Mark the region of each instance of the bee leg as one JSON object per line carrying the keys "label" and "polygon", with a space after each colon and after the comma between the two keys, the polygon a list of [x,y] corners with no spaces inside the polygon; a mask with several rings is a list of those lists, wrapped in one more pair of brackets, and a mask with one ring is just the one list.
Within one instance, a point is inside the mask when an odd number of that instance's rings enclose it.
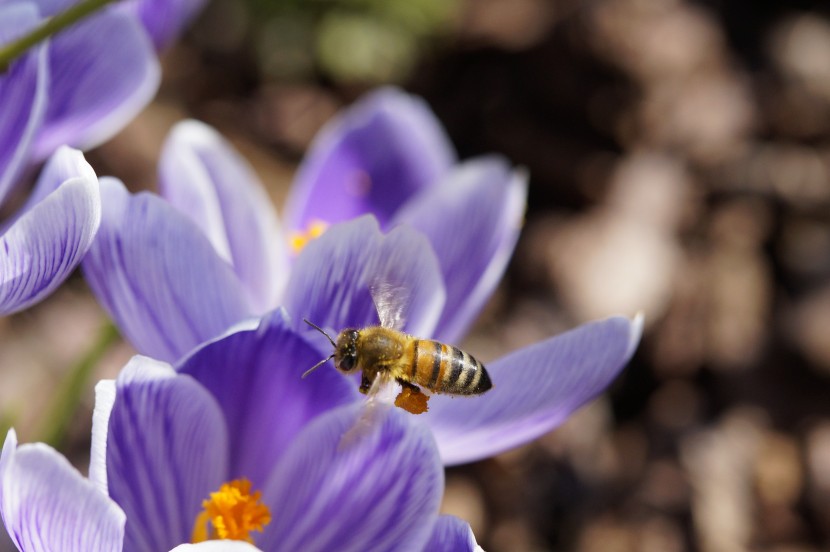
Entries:
{"label": "bee leg", "polygon": [[411,383],[400,378],[396,378],[397,383],[399,383],[404,389],[408,389],[414,394],[420,393],[421,390],[418,386]]}
{"label": "bee leg", "polygon": [[373,383],[366,372],[364,371],[361,376],[361,382],[359,390],[362,394],[367,394],[369,391]]}

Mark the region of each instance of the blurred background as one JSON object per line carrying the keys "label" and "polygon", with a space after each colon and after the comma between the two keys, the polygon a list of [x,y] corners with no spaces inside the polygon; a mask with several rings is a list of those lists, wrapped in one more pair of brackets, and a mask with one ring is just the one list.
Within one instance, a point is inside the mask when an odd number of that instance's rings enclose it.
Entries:
{"label": "blurred background", "polygon": [[[181,118],[196,117],[218,128],[253,165],[280,207],[297,165],[317,130],[339,109],[376,85],[394,83],[424,97],[445,125],[462,158],[497,151],[530,171],[530,194],[525,229],[505,280],[463,346],[483,362],[596,317],[644,311],[647,326],[641,348],[609,392],[554,432],[520,449],[476,464],[448,469],[444,511],[469,520],[480,544],[489,551],[724,552],[748,550],[794,552],[830,550],[830,4],[816,0],[707,0],[214,0],[164,58],[164,81],[156,101],[116,138],[87,156],[99,175],[116,174],[134,190],[155,187],[157,158],[167,130]],[[86,471],[94,380],[113,376],[133,352],[124,344],[91,351],[107,321],[78,274],[46,303],[0,321],[0,427],[14,424],[22,441],[49,439]],[[91,358],[82,374],[72,368]]]}

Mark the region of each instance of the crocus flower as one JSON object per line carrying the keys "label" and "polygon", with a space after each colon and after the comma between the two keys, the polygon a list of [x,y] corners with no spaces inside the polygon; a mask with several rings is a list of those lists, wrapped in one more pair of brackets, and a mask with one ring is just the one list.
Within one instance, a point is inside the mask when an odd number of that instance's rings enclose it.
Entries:
{"label": "crocus flower", "polygon": [[[335,332],[346,327],[359,328],[379,323],[371,291],[379,282],[407,291],[405,331],[420,337],[446,339],[466,326],[494,285],[516,238],[524,197],[524,181],[502,161],[490,158],[469,162],[451,171],[444,181],[427,187],[408,200],[384,223],[372,214],[338,224],[305,245],[290,265],[283,255],[272,253],[282,242],[275,217],[248,167],[212,130],[192,121],[175,129],[162,157],[162,188],[173,205],[149,193],[130,195],[118,180],[101,179],[104,213],[100,232],[83,264],[88,283],[124,334],[141,353],[173,362],[240,321],[273,307],[266,298],[277,297],[300,329],[303,317]],[[530,440],[557,426],[573,411],[604,389],[629,359],[639,339],[641,322],[619,317],[585,325],[487,364],[495,388],[482,397],[468,399],[433,396],[428,413],[418,417],[433,430],[444,463],[455,464],[483,458]],[[411,123],[425,113],[422,104],[396,92],[386,91],[375,97],[380,116],[359,115],[356,120],[397,119],[390,102],[403,102],[404,119]],[[263,275],[273,271],[278,267],[289,274],[282,293]],[[395,128],[392,122],[376,128]]]}
{"label": "crocus flower", "polygon": [[42,299],[64,281],[79,263],[91,244],[101,220],[101,204],[97,177],[80,152],[63,146],[51,157],[42,170],[34,190],[27,202],[13,218],[0,225],[0,315],[6,315],[24,309]]}
{"label": "crocus flower", "polygon": [[[64,143],[83,150],[100,144],[125,126],[153,97],[160,81],[160,68],[148,36],[134,16],[120,9],[108,9],[76,24],[34,48],[13,62],[9,70],[0,76],[0,152],[0,206],[4,202],[28,165],[46,158]],[[0,44],[5,44],[31,30],[46,18],[61,10],[63,3],[45,0],[0,0]]]}
{"label": "crocus flower", "polygon": [[[333,372],[323,374],[324,385],[308,386],[297,377],[300,369],[319,354],[293,328],[285,313],[277,310],[255,328],[240,329],[199,348],[174,370],[171,366],[145,357],[135,357],[115,380],[97,385],[89,481],[74,472],[60,456],[42,445],[16,446],[14,434],[10,433],[0,459],[0,504],[7,529],[22,552],[47,550],[76,551],[123,551],[296,550],[318,551],[411,550],[473,550],[475,543],[467,523],[437,513],[443,487],[443,471],[430,433],[400,410],[362,409],[352,402],[355,390]],[[206,538],[251,542],[200,542]]]}

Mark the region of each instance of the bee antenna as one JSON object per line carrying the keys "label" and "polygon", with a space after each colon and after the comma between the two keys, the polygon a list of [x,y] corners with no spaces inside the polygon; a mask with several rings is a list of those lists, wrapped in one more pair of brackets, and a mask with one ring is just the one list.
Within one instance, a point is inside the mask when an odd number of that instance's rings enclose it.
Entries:
{"label": "bee antenna", "polygon": [[325,331],[315,324],[306,319],[303,319],[306,323],[324,335],[329,340],[332,345],[332,346],[336,348],[336,345],[334,341]]}
{"label": "bee antenna", "polygon": [[303,374],[300,379],[303,379],[307,376],[312,372],[321,366],[334,357],[334,353],[328,357],[322,360],[305,372]]}

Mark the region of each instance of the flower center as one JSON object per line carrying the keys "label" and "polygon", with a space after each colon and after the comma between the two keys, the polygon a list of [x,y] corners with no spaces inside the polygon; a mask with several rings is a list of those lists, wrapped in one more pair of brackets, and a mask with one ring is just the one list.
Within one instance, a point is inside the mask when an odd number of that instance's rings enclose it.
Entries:
{"label": "flower center", "polygon": [[271,515],[268,507],[261,503],[261,491],[251,492],[251,482],[246,479],[238,479],[223,484],[217,492],[210,493],[210,497],[202,502],[203,511],[199,513],[194,524],[192,539],[193,543],[203,542],[209,540],[236,540],[254,543],[250,535],[252,531],[262,532],[264,528],[271,520]]}
{"label": "flower center", "polygon": [[296,231],[291,234],[290,239],[290,245],[292,250],[295,255],[299,254],[302,250],[309,242],[323,234],[329,226],[329,224],[319,219],[314,219],[308,223],[306,230],[303,232]]}

